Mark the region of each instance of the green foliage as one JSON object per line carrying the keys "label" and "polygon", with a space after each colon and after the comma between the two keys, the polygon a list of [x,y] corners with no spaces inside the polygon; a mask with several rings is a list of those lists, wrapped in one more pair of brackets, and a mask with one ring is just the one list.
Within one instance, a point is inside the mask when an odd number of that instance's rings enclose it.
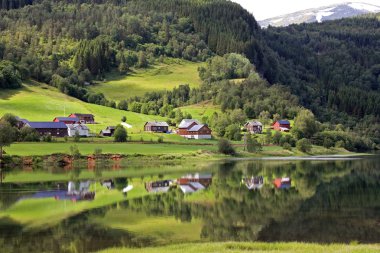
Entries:
{"label": "green foliage", "polygon": [[119,125],[118,125],[115,130],[114,134],[114,138],[115,142],[126,142],[127,140],[127,132],[125,128],[123,126]]}
{"label": "green foliage", "polygon": [[80,131],[76,131],[74,135],[74,139],[73,137],[74,142],[80,142],[80,137],[81,139],[79,132]]}
{"label": "green foliage", "polygon": [[0,122],[0,158],[2,158],[3,152],[3,147],[10,146],[15,140],[15,130],[9,123],[5,122]]}
{"label": "green foliage", "polygon": [[237,124],[232,124],[226,127],[224,137],[225,137],[230,140],[240,141],[241,139],[241,130],[239,125]]}
{"label": "green foliage", "polygon": [[122,122],[126,122],[127,121],[127,117],[125,116],[124,115],[121,119]]}
{"label": "green foliage", "polygon": [[296,148],[300,151],[306,153],[310,152],[312,147],[312,146],[309,140],[305,138],[301,139],[296,142]]}
{"label": "green foliage", "polygon": [[21,127],[18,138],[19,141],[32,142],[36,142],[40,141],[40,136],[38,132],[34,129],[29,127],[23,127],[22,129]]}
{"label": "green foliage", "polygon": [[285,142],[282,146],[284,150],[288,150],[291,151],[292,147],[289,143]]}
{"label": "green foliage", "polygon": [[227,155],[235,155],[236,153],[236,152],[232,145],[228,140],[221,138],[218,142],[218,152]]}
{"label": "green foliage", "polygon": [[81,154],[77,145],[73,145],[71,146],[70,147],[70,152],[71,156],[75,159],[79,159],[81,156]]}
{"label": "green foliage", "polygon": [[8,61],[2,61],[0,56],[0,89],[3,88],[11,89],[13,88],[17,88],[21,87],[21,76],[18,70],[15,65],[12,62]]}
{"label": "green foliage", "polygon": [[1,117],[0,122],[7,123],[13,127],[16,127],[18,122],[18,121],[15,115],[14,115],[10,113],[6,113]]}
{"label": "green foliage", "polygon": [[157,139],[158,144],[159,143],[163,143],[164,141],[164,140],[163,136],[159,136]]}
{"label": "green foliage", "polygon": [[246,140],[246,147],[248,152],[251,153],[256,153],[260,151],[262,151],[262,147],[261,143],[259,143],[257,139],[249,133],[245,136]]}
{"label": "green foliage", "polygon": [[318,125],[314,115],[310,110],[304,109],[298,112],[297,116],[294,121],[294,126],[292,130],[294,132],[297,139],[306,138],[311,138],[314,134],[318,132]]}

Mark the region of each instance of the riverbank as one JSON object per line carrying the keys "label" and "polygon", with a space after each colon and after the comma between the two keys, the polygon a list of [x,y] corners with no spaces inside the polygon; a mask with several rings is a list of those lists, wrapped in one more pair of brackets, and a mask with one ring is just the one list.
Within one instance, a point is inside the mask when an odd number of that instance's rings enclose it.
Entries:
{"label": "riverbank", "polygon": [[136,249],[126,248],[121,248],[109,249],[99,252],[104,253],[154,253],[158,253],[162,252],[171,253],[204,252],[216,252],[220,253],[227,252],[231,253],[250,252],[282,253],[314,253],[321,252],[328,253],[343,252],[348,253],[352,252],[359,253],[374,253],[380,251],[380,244],[364,245],[331,244],[326,245],[324,244],[296,243],[247,243],[231,242],[223,243],[217,242],[219,243],[199,243],[175,245],[171,245],[162,247],[140,248]]}

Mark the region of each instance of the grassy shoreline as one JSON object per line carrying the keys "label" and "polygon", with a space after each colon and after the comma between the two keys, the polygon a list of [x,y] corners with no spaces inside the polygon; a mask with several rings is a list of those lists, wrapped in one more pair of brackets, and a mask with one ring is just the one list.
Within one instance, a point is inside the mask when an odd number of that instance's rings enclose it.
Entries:
{"label": "grassy shoreline", "polygon": [[221,252],[219,253],[227,252],[231,253],[248,252],[284,253],[298,252],[301,253],[317,253],[322,252],[326,253],[333,252],[343,252],[348,253],[352,252],[359,253],[364,253],[380,252],[380,245],[378,244],[349,245],[345,244],[327,244],[305,243],[294,242],[290,243],[269,243],[253,242],[255,243],[227,242],[222,243],[218,242],[216,243],[198,243],[188,244],[172,245],[161,247],[140,248],[136,249],[126,248],[117,248],[100,251],[102,253],[133,253],[137,252],[142,253],[157,253],[161,252],[176,253],[199,252]]}

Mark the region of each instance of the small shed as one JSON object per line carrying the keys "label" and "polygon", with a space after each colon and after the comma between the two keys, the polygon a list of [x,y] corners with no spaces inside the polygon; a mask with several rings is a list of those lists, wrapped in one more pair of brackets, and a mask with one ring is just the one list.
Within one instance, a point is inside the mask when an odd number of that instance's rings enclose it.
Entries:
{"label": "small shed", "polygon": [[167,133],[169,130],[169,126],[167,122],[159,122],[156,121],[152,122],[146,122],[144,126],[144,131],[150,132]]}

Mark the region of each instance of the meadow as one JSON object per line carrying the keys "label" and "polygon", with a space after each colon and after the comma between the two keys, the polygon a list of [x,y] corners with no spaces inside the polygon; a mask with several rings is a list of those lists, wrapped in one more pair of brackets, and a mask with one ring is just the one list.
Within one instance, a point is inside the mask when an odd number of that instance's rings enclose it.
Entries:
{"label": "meadow", "polygon": [[106,76],[106,81],[98,83],[90,88],[92,90],[98,92],[102,92],[107,98],[118,101],[134,96],[142,96],[147,92],[155,91],[170,90],[182,84],[189,84],[190,87],[198,87],[201,81],[198,75],[198,68],[203,64],[177,59],[165,59],[164,62],[153,65],[146,69],[132,69],[131,72],[126,75],[121,75],[118,73],[112,73]]}
{"label": "meadow", "polygon": [[321,252],[326,253],[334,253],[338,252],[351,253],[374,253],[380,251],[380,244],[368,245],[357,245],[335,244],[331,244],[325,245],[321,244],[301,243],[265,243],[255,242],[251,243],[245,242],[216,242],[214,243],[199,243],[172,245],[161,247],[157,247],[133,249],[122,248],[108,249],[100,252],[103,253],[158,253],[164,252],[169,253],[206,252],[216,252],[221,253],[225,252],[232,253],[248,252],[261,253],[319,253]]}

